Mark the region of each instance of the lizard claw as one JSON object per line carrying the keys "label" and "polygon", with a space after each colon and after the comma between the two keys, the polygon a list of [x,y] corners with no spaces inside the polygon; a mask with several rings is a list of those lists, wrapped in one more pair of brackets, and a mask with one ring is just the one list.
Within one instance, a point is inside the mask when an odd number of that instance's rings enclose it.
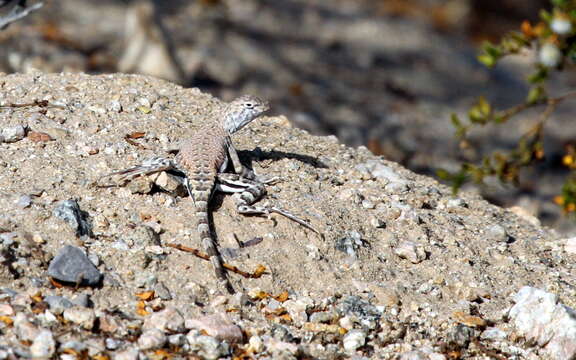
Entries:
{"label": "lizard claw", "polygon": [[282,178],[278,177],[270,177],[272,178],[264,177],[257,177],[256,180],[261,183],[267,185],[272,185],[282,181]]}

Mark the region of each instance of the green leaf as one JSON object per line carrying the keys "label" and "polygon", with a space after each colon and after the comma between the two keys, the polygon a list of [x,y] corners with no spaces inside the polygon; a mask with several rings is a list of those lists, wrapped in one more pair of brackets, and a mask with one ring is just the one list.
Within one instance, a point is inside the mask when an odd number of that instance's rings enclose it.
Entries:
{"label": "green leaf", "polygon": [[530,40],[528,40],[524,34],[517,32],[513,32],[511,33],[510,34],[510,38],[515,42],[518,47],[521,47],[530,46]]}
{"label": "green leaf", "polygon": [[549,14],[551,13],[545,10],[543,8],[539,13],[541,19],[548,23],[552,20],[552,14]]}
{"label": "green leaf", "polygon": [[451,121],[454,127],[458,128],[462,127],[462,124],[458,116],[454,113],[452,114],[451,115]]}
{"label": "green leaf", "polygon": [[548,69],[543,66],[539,66],[536,72],[532,73],[528,78],[528,82],[532,84],[538,84],[543,82],[547,79],[548,75]]}
{"label": "green leaf", "polygon": [[436,170],[436,176],[442,180],[446,181],[450,181],[453,177],[453,175],[447,170],[441,168]]}
{"label": "green leaf", "polygon": [[482,96],[481,96],[478,101],[478,106],[480,110],[481,113],[485,116],[489,116],[491,113],[492,108],[488,101]]}
{"label": "green leaf", "polygon": [[488,42],[487,42],[482,45],[483,52],[495,58],[502,56],[502,50],[498,47]]}
{"label": "green leaf", "polygon": [[477,60],[481,63],[487,67],[491,68],[494,67],[497,61],[498,60],[494,57],[488,54],[482,54],[477,56]]}
{"label": "green leaf", "polygon": [[470,122],[475,123],[485,124],[487,121],[486,117],[483,115],[478,105],[474,105],[469,111],[468,114]]}
{"label": "green leaf", "polygon": [[551,2],[553,5],[558,7],[562,7],[566,5],[568,1],[566,0],[551,0]]}
{"label": "green leaf", "polygon": [[510,117],[510,115],[502,115],[502,113],[496,114],[498,115],[493,116],[494,122],[498,124],[505,123]]}
{"label": "green leaf", "polygon": [[529,104],[534,104],[546,98],[545,89],[541,86],[536,86],[531,88],[527,96],[526,101]]}

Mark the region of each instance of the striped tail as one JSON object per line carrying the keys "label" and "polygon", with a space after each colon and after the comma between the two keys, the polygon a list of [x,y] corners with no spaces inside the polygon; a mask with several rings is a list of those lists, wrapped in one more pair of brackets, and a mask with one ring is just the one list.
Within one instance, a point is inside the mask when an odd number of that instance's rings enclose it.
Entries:
{"label": "striped tail", "polygon": [[215,242],[211,234],[208,216],[208,201],[210,198],[211,187],[208,191],[197,191],[192,190],[196,211],[197,230],[200,236],[203,249],[209,256],[217,278],[218,282],[222,284],[230,295],[236,293],[228,278]]}

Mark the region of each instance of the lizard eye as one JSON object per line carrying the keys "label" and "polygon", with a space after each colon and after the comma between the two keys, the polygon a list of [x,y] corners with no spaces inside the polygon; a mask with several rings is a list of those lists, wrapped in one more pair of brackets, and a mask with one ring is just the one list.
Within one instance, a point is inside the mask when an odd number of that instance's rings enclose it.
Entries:
{"label": "lizard eye", "polygon": [[250,109],[254,108],[254,106],[255,106],[253,102],[247,102],[243,105],[247,108]]}

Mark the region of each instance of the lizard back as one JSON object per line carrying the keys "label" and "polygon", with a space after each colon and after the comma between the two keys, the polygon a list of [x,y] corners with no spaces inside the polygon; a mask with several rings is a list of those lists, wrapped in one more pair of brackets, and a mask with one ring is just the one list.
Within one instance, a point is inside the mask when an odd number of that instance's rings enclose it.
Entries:
{"label": "lizard back", "polygon": [[208,211],[208,204],[214,187],[217,174],[219,169],[227,161],[227,140],[228,134],[223,127],[209,122],[184,143],[176,159],[179,166],[185,172],[189,182],[190,193],[195,207],[196,224],[203,248],[209,256],[217,278],[226,288],[230,292],[234,291],[228,280],[219,255],[216,244],[212,236],[209,224]]}

